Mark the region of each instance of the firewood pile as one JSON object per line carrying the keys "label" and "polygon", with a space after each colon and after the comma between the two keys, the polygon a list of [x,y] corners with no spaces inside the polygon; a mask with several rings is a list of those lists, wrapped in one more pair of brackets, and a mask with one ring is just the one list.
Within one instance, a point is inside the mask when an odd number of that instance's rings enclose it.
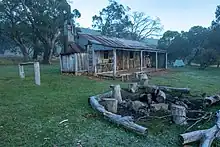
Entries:
{"label": "firewood pile", "polygon": [[[180,125],[184,125],[188,127],[185,132],[189,133],[180,134],[180,140],[183,145],[196,141],[201,141],[201,147],[210,147],[213,140],[220,137],[220,111],[217,111],[215,115],[213,113],[206,110],[207,108],[220,102],[220,95],[207,96],[204,94],[198,96],[194,96],[190,94],[190,88],[178,88],[174,87],[162,86],[150,85],[148,77],[146,74],[140,74],[139,77],[139,82],[135,83],[129,83],[127,88],[121,88],[120,85],[110,85],[111,90],[110,92],[90,97],[89,102],[92,108],[100,112],[104,117],[112,122],[143,135],[147,134],[148,130],[147,128],[137,124],[136,122],[143,120],[156,119],[171,119],[174,124]],[[189,131],[200,122],[206,120],[211,120],[216,115],[217,120],[214,126],[210,129],[194,131],[194,132],[187,132]],[[163,113],[163,116],[157,116],[157,112]]]}

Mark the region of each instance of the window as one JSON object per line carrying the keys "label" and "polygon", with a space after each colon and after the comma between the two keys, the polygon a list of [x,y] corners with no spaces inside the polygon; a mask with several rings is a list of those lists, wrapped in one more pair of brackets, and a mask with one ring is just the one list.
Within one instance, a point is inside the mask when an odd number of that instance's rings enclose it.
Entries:
{"label": "window", "polygon": [[104,51],[104,59],[108,59],[109,58],[108,51]]}
{"label": "window", "polygon": [[130,59],[133,59],[134,57],[134,52],[131,51],[130,54]]}

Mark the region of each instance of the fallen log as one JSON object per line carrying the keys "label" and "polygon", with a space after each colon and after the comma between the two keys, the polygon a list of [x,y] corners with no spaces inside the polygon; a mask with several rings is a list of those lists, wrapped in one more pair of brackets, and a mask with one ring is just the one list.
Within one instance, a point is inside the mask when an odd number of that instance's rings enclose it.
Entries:
{"label": "fallen log", "polygon": [[186,94],[190,93],[190,88],[180,88],[172,87],[162,86],[158,86],[159,89],[165,92],[175,92],[186,93]]}
{"label": "fallen log", "polygon": [[[99,112],[104,116],[105,116],[104,118],[111,121],[112,122],[118,124],[116,125],[120,125],[129,130],[131,130],[139,134],[143,135],[147,135],[148,131],[148,129],[135,123],[134,122],[133,118],[130,116],[125,116],[123,117],[120,115],[115,114],[108,111],[103,107],[105,106],[100,105],[99,101],[97,100],[100,100],[100,97],[105,97],[101,95],[97,95],[99,96],[93,96],[89,98],[89,102],[93,109],[97,110]],[[105,94],[103,95],[109,95],[109,93]]]}
{"label": "fallen log", "polygon": [[216,121],[214,126],[212,128],[204,130],[200,130],[187,133],[183,134],[180,134],[180,140],[183,145],[193,142],[201,140],[200,141],[200,147],[211,147],[211,145],[213,141],[215,138],[219,138],[220,136],[220,111],[219,109],[216,113],[217,121]]}
{"label": "fallen log", "polygon": [[213,96],[205,97],[204,102],[204,103],[206,107],[209,106],[210,106],[220,101],[220,95],[215,95]]}

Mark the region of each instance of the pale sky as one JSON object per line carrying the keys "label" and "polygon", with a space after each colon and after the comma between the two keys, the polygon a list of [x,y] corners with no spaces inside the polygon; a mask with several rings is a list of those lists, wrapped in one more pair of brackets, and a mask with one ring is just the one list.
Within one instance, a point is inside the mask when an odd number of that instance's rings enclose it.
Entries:
{"label": "pale sky", "polygon": [[[116,0],[125,6],[129,6],[131,9],[131,11],[138,11],[143,12],[150,16],[155,17],[159,17],[163,26],[164,26],[164,31],[169,30],[173,30],[182,31],[180,30],[188,31],[191,26],[200,25],[206,27],[210,26],[212,20],[214,20],[216,7],[220,4],[220,0]],[[73,0],[73,2],[71,5],[72,9],[77,8],[81,13],[81,18],[77,20],[81,27],[91,28],[92,22],[92,16],[99,13],[100,10],[108,5],[108,0]]]}

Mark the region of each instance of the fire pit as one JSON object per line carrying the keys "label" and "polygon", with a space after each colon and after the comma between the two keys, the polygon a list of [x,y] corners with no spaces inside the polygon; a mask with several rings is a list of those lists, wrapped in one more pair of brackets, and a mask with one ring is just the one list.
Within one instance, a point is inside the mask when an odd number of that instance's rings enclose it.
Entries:
{"label": "fire pit", "polygon": [[[147,75],[143,74],[139,77],[139,82],[135,83],[129,83],[127,88],[121,88],[120,85],[110,85],[111,91],[105,93],[90,97],[89,102],[92,107],[103,115],[105,119],[122,126],[127,129],[131,130],[139,134],[143,135],[147,135],[148,130],[146,127],[139,125],[138,121],[139,122],[144,120],[146,121],[150,119],[170,119],[174,123],[178,125],[187,125],[191,124],[186,131],[187,131],[194,127],[198,123],[203,120],[209,120],[213,117],[213,113],[205,111],[205,107],[206,108],[218,103],[220,100],[220,95],[209,96],[205,96],[205,94],[196,97],[191,95],[189,88],[178,88],[174,87],[160,86],[150,85]],[[184,144],[199,140],[201,140],[201,144],[208,144],[203,142],[205,139],[211,143],[217,136],[213,136],[213,132],[219,134],[220,134],[219,129],[217,124],[216,127],[207,130],[200,130],[195,132],[183,134],[180,135],[182,144]],[[190,139],[193,134],[194,136],[196,132],[197,138]],[[217,116],[220,116],[218,111]],[[202,134],[197,134],[200,132]]]}

